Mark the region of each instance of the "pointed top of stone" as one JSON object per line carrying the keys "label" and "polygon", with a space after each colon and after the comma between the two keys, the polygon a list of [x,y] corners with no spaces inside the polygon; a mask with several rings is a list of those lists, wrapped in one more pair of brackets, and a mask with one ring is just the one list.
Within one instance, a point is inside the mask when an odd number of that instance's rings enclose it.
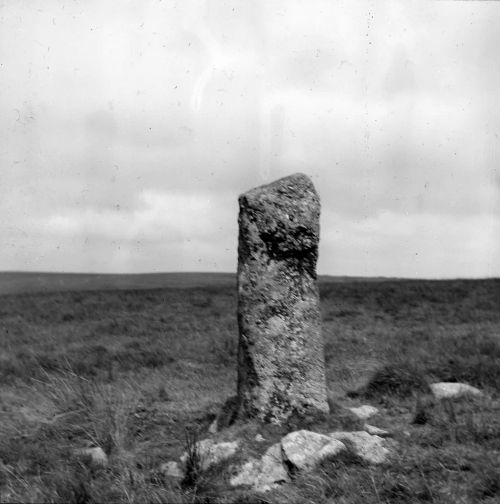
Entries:
{"label": "pointed top of stone", "polygon": [[239,196],[240,207],[242,206],[264,212],[271,212],[275,220],[283,221],[284,226],[297,225],[312,226],[319,234],[319,223],[320,203],[318,194],[311,180],[306,174],[297,173],[252,189]]}
{"label": "pointed top of stone", "polygon": [[316,194],[314,186],[310,178],[306,175],[299,172],[276,180],[270,183],[253,188],[241,195],[240,197],[250,196],[256,196],[260,194],[270,194],[274,192],[278,193],[287,192],[302,194],[306,193],[310,191]]}
{"label": "pointed top of stone", "polygon": [[[246,228],[249,232],[248,238],[245,242],[264,245],[270,259],[279,261],[290,259],[301,262],[303,268],[308,270],[312,277],[316,278],[316,266],[319,235],[320,199],[310,178],[302,173],[298,173],[277,180],[268,184],[251,189],[239,197],[240,213],[239,222],[240,228]],[[249,255],[244,252],[244,256]]]}

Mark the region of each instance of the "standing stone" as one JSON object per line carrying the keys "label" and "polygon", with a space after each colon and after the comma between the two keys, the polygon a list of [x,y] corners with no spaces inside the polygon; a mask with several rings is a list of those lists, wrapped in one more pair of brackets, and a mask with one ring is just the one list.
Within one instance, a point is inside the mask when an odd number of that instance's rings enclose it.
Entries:
{"label": "standing stone", "polygon": [[318,195],[310,179],[302,174],[295,174],[249,191],[239,197],[238,296],[239,349],[238,354],[238,396],[240,416],[253,416],[268,422],[281,423],[293,414],[305,415],[316,412],[328,412],[324,362],[324,345],[322,340],[316,269],[318,251],[320,203]]}

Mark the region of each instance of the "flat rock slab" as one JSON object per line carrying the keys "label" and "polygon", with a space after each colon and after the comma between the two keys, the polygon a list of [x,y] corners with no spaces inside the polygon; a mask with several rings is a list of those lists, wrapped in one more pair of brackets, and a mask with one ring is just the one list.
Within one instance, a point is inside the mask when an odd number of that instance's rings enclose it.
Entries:
{"label": "flat rock slab", "polygon": [[282,452],[280,442],[270,446],[261,459],[252,458],[240,467],[240,469],[230,479],[231,486],[248,486],[258,492],[266,492],[285,482],[291,481],[283,462]]}
{"label": "flat rock slab", "polygon": [[310,470],[326,457],[337,454],[341,451],[346,449],[345,445],[340,441],[332,440],[329,436],[306,430],[300,430],[288,434],[282,438],[281,443],[284,459],[290,463],[295,468],[299,470]]}
{"label": "flat rock slab", "polygon": [[470,385],[464,383],[446,382],[438,382],[430,385],[431,390],[434,396],[438,399],[442,399],[457,398],[467,396],[473,396],[478,397],[483,395],[482,391]]}
{"label": "flat rock slab", "polygon": [[362,420],[365,420],[379,413],[379,409],[375,407],[370,405],[361,405],[363,406],[356,407],[352,407],[346,408],[350,411],[358,418]]}
{"label": "flat rock slab", "polygon": [[334,439],[330,439],[330,441],[321,448],[314,456],[316,465],[325,459],[334,457],[347,449],[346,445],[342,442],[338,440]]}
{"label": "flat rock slab", "polygon": [[357,431],[355,432],[334,432],[329,435],[331,438],[351,445],[354,453],[364,460],[366,462],[372,464],[379,464],[385,462],[391,451],[385,446],[385,440],[377,435],[371,435],[367,432],[363,431]]}
{"label": "flat rock slab", "polygon": [[318,251],[320,203],[318,195],[310,179],[304,174],[296,174],[248,191],[239,197],[238,296],[239,349],[238,354],[238,403],[240,417],[257,417],[265,422],[282,423],[293,413],[307,413],[311,411],[328,412],[324,357],[324,345],[322,337],[316,269]]}

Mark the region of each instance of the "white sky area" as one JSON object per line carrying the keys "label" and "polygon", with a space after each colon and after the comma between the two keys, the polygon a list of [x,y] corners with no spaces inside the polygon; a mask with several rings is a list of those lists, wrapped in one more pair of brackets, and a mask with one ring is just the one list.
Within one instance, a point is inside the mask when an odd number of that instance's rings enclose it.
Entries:
{"label": "white sky area", "polygon": [[238,195],[253,187],[299,171],[310,175],[322,200],[319,273],[337,275],[425,277],[500,277],[500,2],[381,2],[270,0],[156,0],[134,1],[2,0],[0,8],[0,270],[98,272],[236,271]]}

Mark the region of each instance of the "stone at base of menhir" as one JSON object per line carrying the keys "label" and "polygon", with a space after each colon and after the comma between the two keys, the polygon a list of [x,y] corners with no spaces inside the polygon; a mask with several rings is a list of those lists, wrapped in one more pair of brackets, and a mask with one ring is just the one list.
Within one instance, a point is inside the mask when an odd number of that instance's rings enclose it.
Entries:
{"label": "stone at base of menhir", "polygon": [[328,411],[324,363],[324,346],[322,337],[316,271],[319,236],[319,221],[320,207],[319,198],[310,179],[302,174],[296,174],[251,190],[240,196],[238,264],[238,320],[240,333],[238,359],[238,400],[239,416],[253,416],[267,422],[282,423],[292,414],[307,415]]}
{"label": "stone at base of menhir", "polygon": [[281,484],[290,480],[288,473],[283,463],[282,451],[280,443],[276,443],[268,448],[260,460],[252,458],[240,467],[230,479],[231,486],[251,486],[256,492],[266,492],[276,487]]}
{"label": "stone at base of menhir", "polygon": [[108,458],[104,450],[100,447],[90,447],[88,448],[84,448],[76,449],[74,452],[75,455],[85,461],[89,466],[94,467],[106,467],[108,464]]}
{"label": "stone at base of menhir", "polygon": [[359,419],[362,420],[366,420],[371,417],[377,414],[378,414],[379,410],[376,407],[368,405],[361,405],[363,406],[356,407],[352,407],[346,408],[350,411]]}
{"label": "stone at base of menhir", "polygon": [[446,382],[440,382],[438,383],[432,383],[430,387],[433,394],[436,399],[450,399],[462,397],[467,396],[476,397],[480,397],[482,394],[481,390],[477,389],[477,388],[470,385],[464,383]]}

